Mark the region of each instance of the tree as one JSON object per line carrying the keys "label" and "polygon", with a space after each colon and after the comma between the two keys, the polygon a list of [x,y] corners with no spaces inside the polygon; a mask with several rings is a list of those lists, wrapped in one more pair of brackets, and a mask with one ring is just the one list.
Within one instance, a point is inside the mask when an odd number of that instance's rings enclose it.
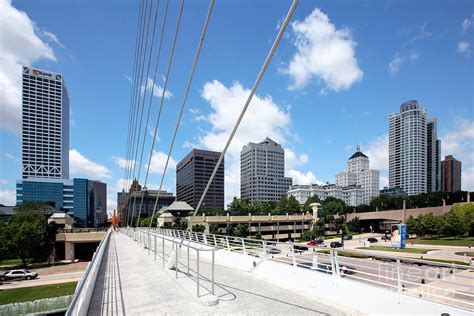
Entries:
{"label": "tree", "polygon": [[358,233],[360,232],[360,227],[361,229],[359,217],[355,217],[355,218],[351,220],[348,222],[347,223],[348,230],[351,232]]}
{"label": "tree", "polygon": [[260,233],[256,233],[254,237],[254,239],[262,240],[260,239],[262,239],[262,235]]}
{"label": "tree", "polygon": [[319,237],[324,236],[325,228],[325,222],[324,218],[321,218],[315,223],[314,227],[314,231],[315,235]]}
{"label": "tree", "polygon": [[17,211],[27,213],[37,213],[45,215],[51,214],[52,212],[52,207],[49,205],[43,202],[39,201],[28,201],[21,204],[15,208]]}
{"label": "tree", "polygon": [[287,212],[288,208],[288,199],[286,196],[282,196],[279,201],[278,200],[277,209],[278,210],[280,214],[285,214]]}
{"label": "tree", "polygon": [[415,233],[415,227],[417,223],[415,219],[411,214],[406,221],[406,231],[408,235],[416,234]]}
{"label": "tree", "polygon": [[288,199],[287,206],[287,213],[292,214],[298,213],[301,212],[301,206],[294,196],[290,196]]}
{"label": "tree", "polygon": [[333,215],[338,214],[340,215],[345,213],[346,209],[346,205],[344,201],[340,199],[329,197],[324,201],[322,206],[324,214],[327,215]]}
{"label": "tree", "polygon": [[209,227],[209,233],[212,234],[221,234],[220,230],[219,229],[219,225],[217,224],[210,224]]}
{"label": "tree", "polygon": [[467,227],[466,223],[463,222],[463,218],[461,217],[459,213],[452,210],[448,213],[443,216],[444,220],[441,229],[441,233],[445,236],[458,236],[463,235],[467,231]]}
{"label": "tree", "polygon": [[430,235],[432,236],[438,234],[440,227],[440,222],[439,217],[435,217],[432,213],[428,213],[421,217],[421,226],[422,226],[424,230],[424,234]]}
{"label": "tree", "polygon": [[453,211],[459,214],[459,216],[463,218],[463,222],[465,223],[466,227],[466,233],[470,236],[474,236],[474,203],[468,203],[464,204],[457,204],[452,207]]}
{"label": "tree", "polygon": [[312,195],[314,196],[310,196],[303,205],[303,212],[305,213],[310,212],[310,213],[312,212],[312,208],[310,205],[313,203],[320,203],[320,200],[318,195]]}
{"label": "tree", "polygon": [[235,227],[235,231],[234,235],[237,237],[245,238],[248,237],[249,234],[248,229],[248,225],[242,224],[238,224],[236,228]]}
{"label": "tree", "polygon": [[24,266],[26,266],[30,259],[44,260],[49,256],[51,248],[54,245],[56,224],[47,224],[46,218],[43,214],[26,212],[13,216],[9,224],[0,229],[0,237],[2,252],[4,257],[15,258],[21,259]]}
{"label": "tree", "polygon": [[196,224],[192,226],[192,231],[195,232],[201,232],[201,233],[205,231],[205,226],[201,224]]}

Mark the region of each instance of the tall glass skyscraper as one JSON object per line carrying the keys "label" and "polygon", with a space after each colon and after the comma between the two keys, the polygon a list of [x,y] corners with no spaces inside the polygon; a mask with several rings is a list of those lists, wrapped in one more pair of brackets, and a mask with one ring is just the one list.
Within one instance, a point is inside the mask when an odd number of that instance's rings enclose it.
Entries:
{"label": "tall glass skyscraper", "polygon": [[439,190],[440,173],[439,162],[440,142],[437,138],[436,125],[436,119],[428,119],[426,110],[420,106],[416,100],[411,100],[402,104],[400,108],[400,113],[394,113],[389,116],[389,187],[394,188],[398,187],[410,195],[414,195]]}
{"label": "tall glass skyscraper", "polygon": [[56,178],[69,179],[69,99],[62,74],[50,72],[28,67],[23,67],[22,74],[22,179],[30,177],[39,178]]}

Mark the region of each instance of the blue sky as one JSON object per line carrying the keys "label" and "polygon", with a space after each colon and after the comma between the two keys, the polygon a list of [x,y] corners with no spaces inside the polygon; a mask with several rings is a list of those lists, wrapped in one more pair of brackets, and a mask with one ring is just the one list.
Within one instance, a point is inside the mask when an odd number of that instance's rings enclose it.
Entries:
{"label": "blue sky", "polygon": [[[226,158],[226,200],[239,193],[239,149],[247,142],[257,142],[269,135],[286,148],[286,172],[296,183],[333,182],[336,173],[345,169],[345,162],[359,144],[371,160],[371,167],[381,170],[381,185],[386,184],[388,163],[387,135],[388,114],[398,111],[401,102],[416,98],[438,122],[438,131],[444,154],[452,154],[463,162],[463,189],[474,190],[473,56],[474,10],[472,1],[303,1],[299,5]],[[21,107],[19,92],[20,65],[24,64],[64,74],[71,102],[70,150],[71,177],[85,177],[102,180],[108,184],[108,209],[115,208],[115,192],[122,188],[124,171],[121,166],[125,155],[131,87],[128,77],[132,77],[138,1],[19,1],[0,0],[0,204],[14,204],[15,181],[20,177],[21,165],[19,122]],[[193,147],[221,150],[291,3],[287,1],[218,1],[215,6],[170,165],[163,186],[175,192],[175,165]],[[158,187],[161,174],[208,5],[207,1],[186,1],[168,87],[170,96],[165,98],[156,151],[153,157],[149,187]],[[162,86],[179,6],[179,1],[171,1],[158,71],[158,85]],[[160,96],[153,97],[151,125],[155,123]],[[164,7],[161,0],[156,28],[160,30]],[[152,137],[147,131],[145,157],[149,156]]]}

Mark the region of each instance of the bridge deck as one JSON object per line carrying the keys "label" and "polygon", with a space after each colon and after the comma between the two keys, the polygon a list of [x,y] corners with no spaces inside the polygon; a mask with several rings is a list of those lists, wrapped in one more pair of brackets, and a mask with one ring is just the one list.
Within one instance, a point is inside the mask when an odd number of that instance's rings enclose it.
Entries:
{"label": "bridge deck", "polygon": [[[248,273],[220,266],[215,266],[216,294],[219,298],[219,304],[215,306],[206,306],[198,303],[192,298],[190,293],[183,289],[174,278],[174,272],[162,270],[161,259],[154,261],[154,254],[149,255],[127,236],[115,232],[111,237],[107,250],[100,268],[89,311],[90,315],[161,314],[269,314],[342,314],[342,312],[326,305],[317,300],[277,286]],[[210,270],[210,264],[201,261],[201,270],[205,276]],[[183,273],[179,277],[186,277]]]}

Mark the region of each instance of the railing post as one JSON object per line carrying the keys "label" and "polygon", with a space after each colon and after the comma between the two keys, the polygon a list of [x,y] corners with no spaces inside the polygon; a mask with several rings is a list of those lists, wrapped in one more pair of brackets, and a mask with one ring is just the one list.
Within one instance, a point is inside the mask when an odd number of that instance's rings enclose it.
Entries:
{"label": "railing post", "polygon": [[195,238],[196,242],[199,242],[198,236],[196,231],[195,233]]}
{"label": "railing post", "polygon": [[187,254],[187,272],[189,278],[190,275],[190,265],[189,254],[190,250],[189,243],[188,241]]}
{"label": "railing post", "polygon": [[335,274],[338,278],[340,276],[339,273],[340,272],[339,267],[338,259],[337,254],[337,250],[335,250],[334,252],[333,250],[334,257],[335,273]]}
{"label": "railing post", "polygon": [[398,257],[396,260],[397,278],[397,285],[398,299],[399,304],[400,302],[400,301],[402,293],[402,286],[401,273],[400,260]]}
{"label": "railing post", "polygon": [[207,242],[207,238],[206,234],[203,234],[204,242],[205,244],[209,244]]}
{"label": "railing post", "polygon": [[199,266],[200,268],[199,261],[200,261],[199,258],[199,251],[200,250],[196,249],[197,255],[197,298],[199,298],[199,294],[200,278],[199,274],[200,272]]}
{"label": "railing post", "polygon": [[214,289],[215,282],[214,279],[214,274],[215,258],[215,252],[213,249],[212,254],[212,292],[213,296],[215,292]]}
{"label": "railing post", "polygon": [[217,245],[216,236],[215,235],[211,235],[213,236],[214,245],[217,249]]}
{"label": "railing post", "polygon": [[228,236],[226,236],[226,240],[227,250],[230,251],[230,247],[229,243]]}
{"label": "railing post", "polygon": [[267,259],[266,243],[266,241],[263,241],[262,239],[263,251],[265,260],[266,259]]}
{"label": "railing post", "polygon": [[245,242],[243,238],[241,239],[242,243],[242,247],[244,255],[246,255],[246,253]]}
{"label": "railing post", "polygon": [[178,259],[179,245],[177,241],[175,244],[175,277],[177,280],[178,276]]}
{"label": "railing post", "polygon": [[295,255],[294,245],[291,245],[292,258],[294,267],[297,267]]}
{"label": "railing post", "polygon": [[336,271],[334,259],[334,250],[330,250],[331,265],[332,275],[334,276],[336,275]]}
{"label": "railing post", "polygon": [[157,250],[157,236],[158,235],[154,234],[154,259],[156,262]]}
{"label": "railing post", "polygon": [[164,270],[165,267],[165,239],[163,235],[162,240],[162,264]]}

